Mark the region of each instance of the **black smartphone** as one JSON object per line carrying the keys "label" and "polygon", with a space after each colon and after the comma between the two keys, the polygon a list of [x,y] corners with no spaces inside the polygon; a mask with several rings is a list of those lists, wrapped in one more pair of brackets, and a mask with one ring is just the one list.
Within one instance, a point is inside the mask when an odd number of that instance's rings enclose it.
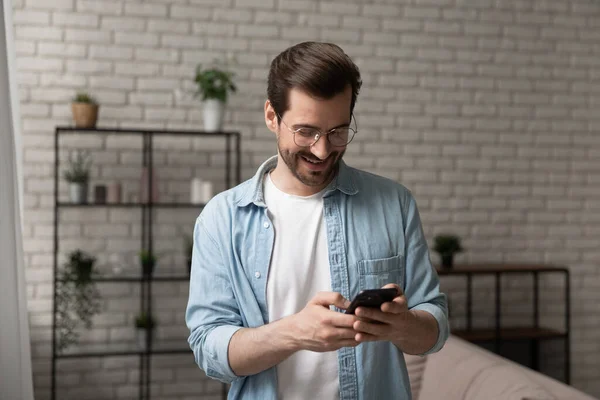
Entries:
{"label": "black smartphone", "polygon": [[354,314],[356,308],[361,307],[372,307],[379,308],[383,303],[387,302],[391,302],[394,298],[398,296],[398,291],[394,288],[389,288],[387,289],[370,289],[361,291],[353,300],[348,308],[345,312],[347,314]]}

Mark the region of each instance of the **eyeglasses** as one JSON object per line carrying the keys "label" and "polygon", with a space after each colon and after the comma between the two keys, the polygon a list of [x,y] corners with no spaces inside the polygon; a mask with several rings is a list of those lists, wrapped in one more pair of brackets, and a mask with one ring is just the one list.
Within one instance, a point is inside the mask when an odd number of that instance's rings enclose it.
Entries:
{"label": "eyeglasses", "polygon": [[293,135],[293,139],[295,144],[300,147],[310,147],[317,143],[322,136],[326,136],[331,145],[337,147],[343,147],[349,144],[352,140],[357,132],[357,124],[353,114],[351,118],[354,122],[355,128],[347,127],[343,127],[335,128],[325,133],[316,128],[308,127],[302,127],[294,130],[287,126],[287,125],[277,113],[279,120]]}

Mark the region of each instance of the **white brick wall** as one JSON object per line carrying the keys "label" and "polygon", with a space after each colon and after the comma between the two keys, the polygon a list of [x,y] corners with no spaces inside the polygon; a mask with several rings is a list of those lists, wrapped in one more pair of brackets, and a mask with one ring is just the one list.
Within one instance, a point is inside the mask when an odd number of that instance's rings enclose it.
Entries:
{"label": "white brick wall", "polygon": [[[100,124],[106,126],[200,128],[202,107],[191,98],[195,63],[230,58],[235,59],[240,92],[231,98],[225,127],[243,132],[243,175],[246,179],[275,148],[272,134],[265,129],[262,114],[269,60],[286,47],[299,41],[314,39],[338,42],[359,64],[365,82],[355,110],[361,134],[346,152],[350,164],[399,180],[412,190],[418,200],[427,237],[449,230],[460,234],[468,251],[457,261],[544,262],[569,265],[572,273],[572,374],[574,386],[600,397],[599,311],[594,305],[600,302],[600,239],[600,151],[598,108],[600,102],[599,71],[600,5],[596,0],[547,1],[381,0],[376,1],[274,0],[136,0],[125,2],[105,0],[13,0],[21,100],[25,169],[25,243],[36,399],[48,399],[49,379],[52,224],[53,127],[70,123],[69,99],[77,89],[87,89],[101,101]],[[126,210],[62,210],[61,243],[64,249],[80,247],[96,251],[104,269],[111,253],[120,251],[128,262],[134,259],[139,243],[139,214]],[[124,357],[59,362],[61,399],[81,398],[126,399],[136,397],[137,359]],[[164,200],[188,200],[188,178],[195,174],[214,178],[219,190],[223,188],[222,155],[210,154],[223,148],[217,141],[173,141],[166,137],[158,141],[154,159],[161,164],[159,186]],[[121,176],[127,200],[137,198],[140,138],[111,136],[67,142],[69,147],[88,147],[95,157],[93,183],[106,183]],[[153,364],[155,399],[219,398],[220,385],[200,379],[202,373],[184,356],[160,356]],[[94,329],[83,336],[85,342],[133,342],[131,323],[138,305],[136,285],[102,286],[105,312],[98,317]],[[184,268],[179,235],[191,229],[197,211],[158,211],[157,245],[162,253],[160,268]],[[160,337],[165,340],[185,340],[182,315],[187,295],[186,284],[160,284],[156,288]],[[526,322],[531,313],[525,303],[532,298],[524,281],[506,279],[503,284],[507,323]],[[546,278],[542,285],[544,320],[560,322],[559,280]],[[475,284],[477,323],[491,324],[491,279]],[[455,305],[453,326],[460,327],[464,311],[464,282],[445,278],[442,283]],[[547,364],[557,364],[549,346]]]}

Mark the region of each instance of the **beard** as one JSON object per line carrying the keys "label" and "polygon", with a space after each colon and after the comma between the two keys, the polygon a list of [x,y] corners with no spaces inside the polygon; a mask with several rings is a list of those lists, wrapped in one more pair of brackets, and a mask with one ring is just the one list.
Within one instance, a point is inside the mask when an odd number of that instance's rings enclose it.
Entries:
{"label": "beard", "polygon": [[[278,147],[279,153],[284,162],[295,177],[304,185],[313,187],[324,186],[331,180],[337,171],[340,161],[345,153],[345,149],[340,152],[332,152],[326,160],[320,160],[309,151],[302,149],[296,152],[288,150],[282,149],[278,140]],[[304,165],[305,161],[300,159],[303,157],[309,160],[322,161],[328,164],[325,169],[318,171],[312,170]],[[321,139],[326,141],[326,138]]]}

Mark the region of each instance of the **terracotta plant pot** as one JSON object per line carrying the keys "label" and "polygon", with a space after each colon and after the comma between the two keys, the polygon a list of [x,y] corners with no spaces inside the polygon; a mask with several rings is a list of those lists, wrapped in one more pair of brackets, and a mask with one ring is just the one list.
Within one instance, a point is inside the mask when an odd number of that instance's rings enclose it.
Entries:
{"label": "terracotta plant pot", "polygon": [[83,128],[92,128],[96,126],[97,119],[98,115],[99,106],[97,104],[85,103],[72,103],[72,110],[73,118],[76,127]]}

